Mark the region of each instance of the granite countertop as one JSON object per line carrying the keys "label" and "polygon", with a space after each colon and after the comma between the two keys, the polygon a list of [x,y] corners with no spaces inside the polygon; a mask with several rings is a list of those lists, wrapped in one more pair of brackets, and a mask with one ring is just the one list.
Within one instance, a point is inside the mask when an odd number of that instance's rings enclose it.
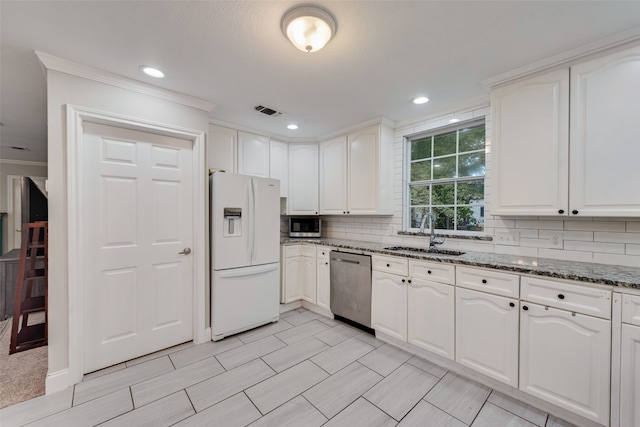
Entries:
{"label": "granite countertop", "polygon": [[478,267],[492,268],[511,272],[529,274],[561,279],[621,287],[640,289],[640,268],[540,258],[467,251],[460,255],[450,255],[391,250],[383,249],[394,245],[380,243],[322,238],[307,239],[301,238],[281,238],[281,244],[314,244],[387,255],[402,256],[410,258]]}

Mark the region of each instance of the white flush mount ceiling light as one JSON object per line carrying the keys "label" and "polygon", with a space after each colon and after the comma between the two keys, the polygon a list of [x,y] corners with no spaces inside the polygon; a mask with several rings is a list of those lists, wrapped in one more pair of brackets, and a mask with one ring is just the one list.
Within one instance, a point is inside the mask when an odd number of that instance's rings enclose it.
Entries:
{"label": "white flush mount ceiling light", "polygon": [[166,75],[160,70],[152,67],[146,66],[141,66],[140,68],[143,72],[149,76],[156,78],[162,78]]}
{"label": "white flush mount ceiling light", "polygon": [[336,22],[332,15],[326,11],[317,7],[311,6],[301,6],[289,10],[283,17],[281,24],[282,31],[295,47],[304,52],[316,52],[324,47],[336,33]]}
{"label": "white flush mount ceiling light", "polygon": [[420,97],[418,97],[414,98],[412,102],[417,105],[419,105],[427,103],[429,100],[429,98],[422,96]]}
{"label": "white flush mount ceiling light", "polygon": [[299,126],[295,124],[290,124],[286,127],[290,130],[295,130],[299,128]]}
{"label": "white flush mount ceiling light", "polygon": [[449,123],[456,123],[460,121],[460,119],[454,118],[453,118],[449,120]]}

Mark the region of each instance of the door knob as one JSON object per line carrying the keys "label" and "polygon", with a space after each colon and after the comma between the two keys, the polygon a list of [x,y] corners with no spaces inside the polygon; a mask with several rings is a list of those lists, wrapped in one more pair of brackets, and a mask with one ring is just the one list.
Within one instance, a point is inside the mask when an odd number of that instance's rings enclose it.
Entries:
{"label": "door knob", "polygon": [[188,248],[184,248],[183,251],[179,252],[178,254],[190,255],[189,254],[191,253],[191,249],[187,247]]}

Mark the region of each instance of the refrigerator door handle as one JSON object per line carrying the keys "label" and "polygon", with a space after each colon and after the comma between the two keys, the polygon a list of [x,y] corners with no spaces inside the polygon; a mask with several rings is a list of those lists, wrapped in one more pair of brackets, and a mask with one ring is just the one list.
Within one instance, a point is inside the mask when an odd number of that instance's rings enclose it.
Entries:
{"label": "refrigerator door handle", "polygon": [[249,207],[250,216],[249,217],[249,238],[248,238],[250,258],[250,262],[252,265],[254,261],[255,241],[255,236],[256,232],[255,228],[256,220],[255,222],[256,210],[256,197],[255,190],[256,184],[254,178],[251,178],[250,184]]}

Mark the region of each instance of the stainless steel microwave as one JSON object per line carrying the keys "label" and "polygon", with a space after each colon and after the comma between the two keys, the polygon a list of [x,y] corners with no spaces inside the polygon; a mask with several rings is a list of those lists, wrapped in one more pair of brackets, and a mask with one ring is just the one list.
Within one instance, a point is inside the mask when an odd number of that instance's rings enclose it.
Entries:
{"label": "stainless steel microwave", "polygon": [[289,237],[321,237],[321,219],[318,217],[289,217]]}

